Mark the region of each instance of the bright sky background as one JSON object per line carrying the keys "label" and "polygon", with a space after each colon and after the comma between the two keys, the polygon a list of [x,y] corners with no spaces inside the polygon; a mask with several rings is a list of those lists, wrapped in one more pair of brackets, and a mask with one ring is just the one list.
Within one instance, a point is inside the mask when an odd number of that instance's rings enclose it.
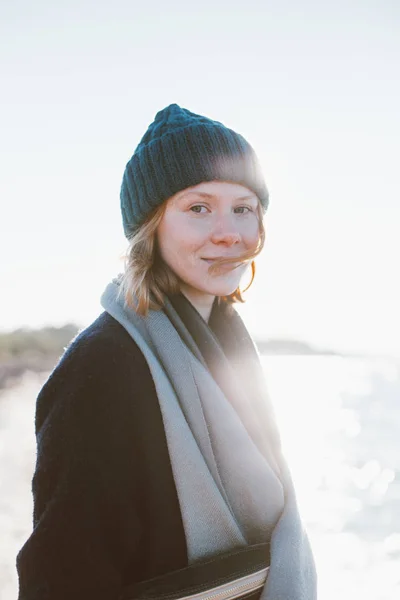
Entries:
{"label": "bright sky background", "polygon": [[396,0],[338,0],[334,2],[286,0],[159,2],[69,0],[64,6],[49,0],[3,2],[0,21],[1,67],[0,156],[0,274],[3,284],[0,299],[0,329],[75,321],[85,326],[100,312],[99,297],[109,279],[121,269],[119,257],[125,250],[119,207],[119,190],[124,167],[156,112],[172,102],[221,121],[245,135],[256,149],[264,167],[272,200],[266,218],[267,240],[264,256],[259,260],[257,280],[243,314],[252,332],[267,337],[291,337],[339,350],[400,355],[400,296],[399,273],[400,241],[400,3]]}

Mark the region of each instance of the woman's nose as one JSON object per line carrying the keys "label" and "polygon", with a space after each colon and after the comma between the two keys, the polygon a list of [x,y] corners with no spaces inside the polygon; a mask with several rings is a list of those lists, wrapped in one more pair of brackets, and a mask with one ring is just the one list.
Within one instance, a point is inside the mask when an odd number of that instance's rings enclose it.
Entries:
{"label": "woman's nose", "polygon": [[219,219],[214,228],[212,232],[211,239],[213,243],[218,244],[224,244],[228,246],[231,246],[241,241],[241,236],[231,217],[224,217],[226,218]]}

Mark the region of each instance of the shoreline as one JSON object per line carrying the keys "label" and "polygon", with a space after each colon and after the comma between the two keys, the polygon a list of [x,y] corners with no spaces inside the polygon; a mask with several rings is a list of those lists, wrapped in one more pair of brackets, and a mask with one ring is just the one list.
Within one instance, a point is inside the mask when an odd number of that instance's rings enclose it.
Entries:
{"label": "shoreline", "polygon": [[3,392],[12,388],[20,382],[27,373],[31,372],[37,374],[51,372],[56,365],[60,357],[58,356],[45,356],[40,358],[34,357],[26,357],[13,359],[6,361],[0,363],[0,394]]}

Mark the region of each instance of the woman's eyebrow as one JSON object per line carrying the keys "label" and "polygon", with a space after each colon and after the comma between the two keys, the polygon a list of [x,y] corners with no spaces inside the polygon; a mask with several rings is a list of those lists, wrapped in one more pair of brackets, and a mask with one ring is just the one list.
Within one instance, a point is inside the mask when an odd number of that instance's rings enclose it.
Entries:
{"label": "woman's eyebrow", "polygon": [[215,198],[215,195],[203,192],[193,191],[188,191],[183,194],[184,195],[194,195],[202,197],[211,199]]}
{"label": "woman's eyebrow", "polygon": [[240,197],[235,200],[240,201],[253,200],[257,200],[257,197],[253,194],[249,195],[248,195],[241,197]]}

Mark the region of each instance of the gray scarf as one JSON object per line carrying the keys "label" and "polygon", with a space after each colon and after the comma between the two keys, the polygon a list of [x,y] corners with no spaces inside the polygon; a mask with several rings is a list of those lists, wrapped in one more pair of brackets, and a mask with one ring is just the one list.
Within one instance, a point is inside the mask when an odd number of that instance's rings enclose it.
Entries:
{"label": "gray scarf", "polygon": [[270,541],[271,554],[269,574],[260,600],[316,600],[316,573],[311,549],[299,515],[292,480],[279,446],[279,438],[272,409],[261,374],[261,368],[251,371],[251,382],[243,387],[243,372],[226,364],[213,377],[186,326],[168,299],[163,311],[150,311],[146,318],[138,316],[134,310],[127,307],[119,296],[119,284],[115,279],[102,294],[102,307],[127,330],[146,358],[156,387],[181,511],[187,546],[189,564],[247,545]]}

